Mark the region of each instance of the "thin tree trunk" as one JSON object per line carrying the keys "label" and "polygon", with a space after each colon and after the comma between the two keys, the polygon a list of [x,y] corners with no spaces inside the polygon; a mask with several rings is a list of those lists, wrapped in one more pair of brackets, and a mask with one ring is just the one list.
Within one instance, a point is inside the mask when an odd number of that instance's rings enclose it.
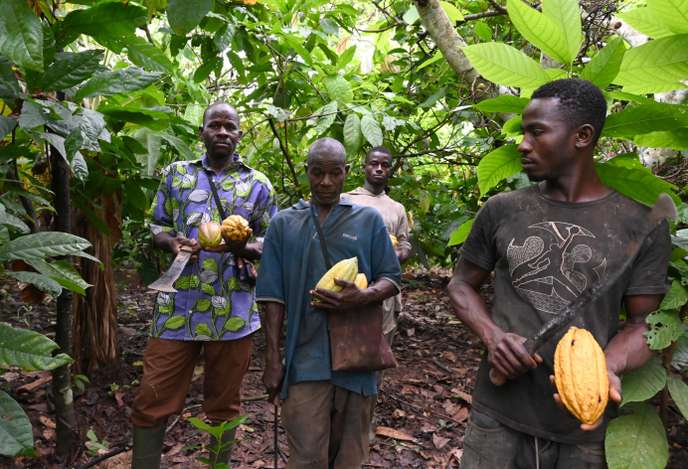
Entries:
{"label": "thin tree trunk", "polygon": [[[71,380],[70,365],[65,365],[52,371],[52,387],[56,418],[56,452],[61,458],[68,459],[74,452],[78,438],[78,432],[73,403],[73,395],[71,387]],[[54,227],[56,231],[71,233],[70,200],[70,169],[67,163],[54,147],[50,147],[50,156],[52,168],[52,189],[54,193],[54,207],[56,211]],[[57,300],[56,341],[59,347],[58,352],[71,354],[71,303],[72,295],[67,289],[63,289]]]}

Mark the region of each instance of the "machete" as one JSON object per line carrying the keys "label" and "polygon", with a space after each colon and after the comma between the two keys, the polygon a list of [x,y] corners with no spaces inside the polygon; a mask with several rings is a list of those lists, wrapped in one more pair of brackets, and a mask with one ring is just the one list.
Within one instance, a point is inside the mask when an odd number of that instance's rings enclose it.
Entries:
{"label": "machete", "polygon": [[[566,306],[561,313],[547,322],[531,337],[527,339],[524,345],[529,355],[533,355],[540,347],[572,324],[585,309],[589,305],[599,298],[628,271],[634,262],[639,251],[646,239],[656,227],[660,223],[664,220],[677,218],[676,208],[672,200],[668,195],[663,193],[658,198],[648,214],[644,225],[645,229],[634,239],[627,244],[624,254],[627,258],[617,271],[603,282],[597,284],[581,293],[577,298]],[[501,386],[506,382],[506,377],[492,368],[489,373],[490,379],[494,385]]]}
{"label": "machete", "polygon": [[178,278],[188,262],[192,255],[192,248],[182,245],[174,260],[166,272],[158,279],[149,285],[148,286],[149,289],[170,293],[174,293],[178,291],[173,287],[174,283]]}

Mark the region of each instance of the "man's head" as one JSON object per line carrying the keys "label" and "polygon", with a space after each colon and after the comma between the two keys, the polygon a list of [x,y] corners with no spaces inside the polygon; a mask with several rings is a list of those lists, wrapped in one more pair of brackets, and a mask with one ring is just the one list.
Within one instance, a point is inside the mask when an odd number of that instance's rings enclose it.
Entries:
{"label": "man's head", "polygon": [[233,154],[241,138],[242,134],[238,112],[231,106],[223,102],[215,102],[208,107],[204,112],[203,117],[203,124],[200,130],[201,137],[205,145],[209,159],[223,159]]}
{"label": "man's head", "polygon": [[578,79],[562,79],[545,84],[535,91],[522,116],[523,140],[518,149],[523,155],[522,160],[523,166],[530,179],[536,181],[556,178],[569,173],[579,164],[587,164],[586,159],[591,159],[595,145],[603,128],[606,114],[606,102],[600,90],[590,82]]}
{"label": "man's head", "polygon": [[326,137],[314,142],[309,150],[306,168],[313,202],[317,205],[330,206],[337,205],[349,167],[346,163],[346,153],[343,145],[335,139]]}
{"label": "man's head", "polygon": [[391,174],[393,157],[390,151],[384,147],[375,147],[368,151],[365,161],[364,169],[367,183],[374,187],[384,187]]}

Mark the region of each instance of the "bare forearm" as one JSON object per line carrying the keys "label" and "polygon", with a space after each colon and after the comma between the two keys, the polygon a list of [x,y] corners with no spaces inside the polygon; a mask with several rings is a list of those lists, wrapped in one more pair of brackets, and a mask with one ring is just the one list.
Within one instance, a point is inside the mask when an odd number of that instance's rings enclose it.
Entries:
{"label": "bare forearm", "polygon": [[399,289],[390,281],[384,278],[382,278],[374,283],[364,290],[366,295],[367,303],[376,303],[384,301],[384,300],[397,294]]}
{"label": "bare forearm", "polygon": [[484,301],[476,291],[474,287],[463,281],[453,278],[450,282],[447,288],[451,304],[456,315],[463,322],[477,335],[486,346],[491,346],[498,332],[502,332],[500,328],[493,322]]}
{"label": "bare forearm", "polygon": [[606,347],[605,352],[608,369],[618,375],[638,368],[645,364],[652,356],[652,352],[648,346],[644,335],[647,330],[647,326],[644,321],[642,322],[627,323],[623,329],[613,337]]}
{"label": "bare forearm", "polygon": [[282,329],[284,318],[284,305],[276,302],[268,302],[264,303],[260,303],[261,317],[263,327],[266,340],[266,357],[267,361],[275,360],[279,361],[282,336]]}
{"label": "bare forearm", "polygon": [[171,252],[172,250],[171,241],[176,238],[169,233],[165,232],[161,232],[154,236],[153,240],[153,244],[156,248]]}
{"label": "bare forearm", "polygon": [[254,241],[256,242],[247,243],[242,249],[237,252],[237,256],[249,260],[255,260],[260,258],[262,254],[263,247],[263,243],[260,241]]}

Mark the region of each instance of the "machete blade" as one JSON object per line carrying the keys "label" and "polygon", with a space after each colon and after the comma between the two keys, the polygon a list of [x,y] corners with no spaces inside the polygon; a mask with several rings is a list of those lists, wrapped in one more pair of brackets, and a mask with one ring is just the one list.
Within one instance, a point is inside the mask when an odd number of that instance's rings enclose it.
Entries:
{"label": "machete blade", "polygon": [[178,253],[167,271],[158,279],[149,285],[148,286],[149,289],[170,293],[174,293],[178,291],[173,287],[174,283],[180,275],[188,262],[192,254],[191,252],[182,248]]}

